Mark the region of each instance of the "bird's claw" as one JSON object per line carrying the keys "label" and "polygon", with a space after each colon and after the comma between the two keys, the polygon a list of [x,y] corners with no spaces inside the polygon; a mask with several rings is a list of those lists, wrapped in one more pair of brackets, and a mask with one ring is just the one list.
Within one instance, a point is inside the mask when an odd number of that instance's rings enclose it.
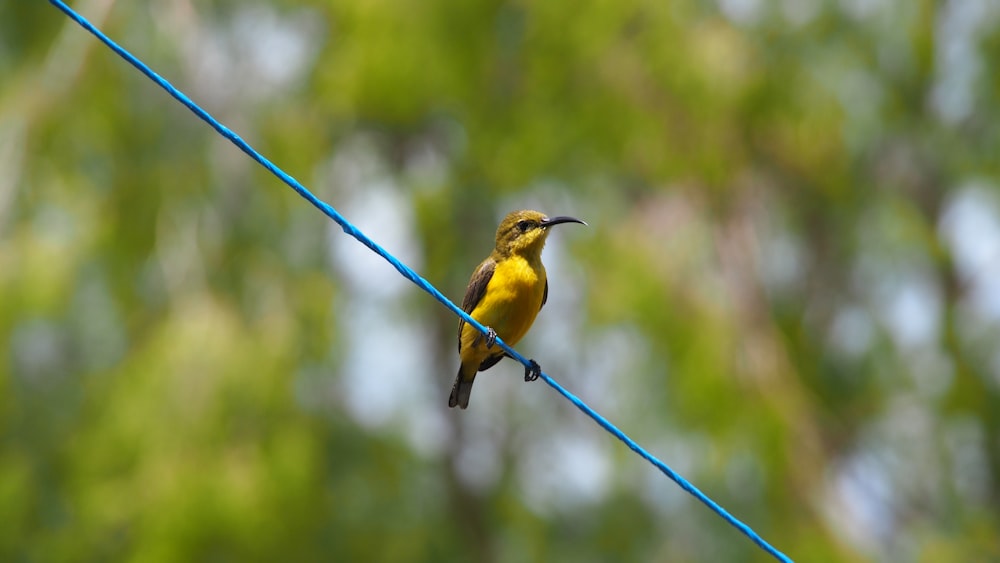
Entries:
{"label": "bird's claw", "polygon": [[530,366],[525,368],[525,376],[524,378],[525,382],[529,382],[534,381],[540,377],[541,373],[541,369],[538,363],[533,360],[529,360]]}
{"label": "bird's claw", "polygon": [[487,332],[485,341],[485,345],[487,349],[491,349],[494,345],[497,338],[497,334],[495,330],[491,327],[487,327]]}

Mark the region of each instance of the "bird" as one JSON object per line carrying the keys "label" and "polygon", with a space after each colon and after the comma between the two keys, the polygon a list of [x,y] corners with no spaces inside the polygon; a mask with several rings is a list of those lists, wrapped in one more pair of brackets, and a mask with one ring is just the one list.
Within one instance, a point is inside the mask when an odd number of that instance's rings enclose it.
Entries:
{"label": "bird", "polygon": [[[462,304],[462,309],[487,329],[486,335],[462,319],[458,326],[458,349],[461,364],[449,398],[449,407],[467,408],[476,374],[492,367],[507,355],[502,349],[493,348],[497,337],[512,347],[524,337],[547,300],[549,286],[541,255],[550,227],[566,223],[588,224],[579,219],[567,216],[548,217],[539,211],[522,210],[509,213],[500,223],[495,236],[495,247],[489,256],[478,265],[471,277]],[[531,359],[525,371],[525,381],[534,381],[541,373],[541,367]]]}

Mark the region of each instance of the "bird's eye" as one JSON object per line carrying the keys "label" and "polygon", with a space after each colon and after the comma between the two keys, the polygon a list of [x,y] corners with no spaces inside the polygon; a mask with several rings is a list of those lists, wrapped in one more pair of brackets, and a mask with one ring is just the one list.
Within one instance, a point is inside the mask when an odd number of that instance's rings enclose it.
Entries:
{"label": "bird's eye", "polygon": [[522,220],[517,223],[517,227],[520,232],[525,232],[531,228],[532,222],[528,220]]}

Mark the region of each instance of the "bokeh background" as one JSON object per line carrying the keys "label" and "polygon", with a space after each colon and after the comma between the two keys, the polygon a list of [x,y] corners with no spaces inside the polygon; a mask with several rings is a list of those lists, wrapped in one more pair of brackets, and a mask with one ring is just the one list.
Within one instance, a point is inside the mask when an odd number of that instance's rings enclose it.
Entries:
{"label": "bokeh background", "polygon": [[[591,227],[560,226],[544,251],[553,291],[520,350],[791,557],[804,561],[999,561],[1000,544],[1000,4],[991,0],[627,0],[567,1],[79,0],[72,5],[457,301],[473,268],[489,252],[497,221],[509,210],[528,208],[586,218]],[[540,383],[524,384],[521,366],[508,360],[480,377],[468,412],[445,407],[455,370],[455,318],[46,2],[0,2],[0,561],[767,561],[769,557]]]}

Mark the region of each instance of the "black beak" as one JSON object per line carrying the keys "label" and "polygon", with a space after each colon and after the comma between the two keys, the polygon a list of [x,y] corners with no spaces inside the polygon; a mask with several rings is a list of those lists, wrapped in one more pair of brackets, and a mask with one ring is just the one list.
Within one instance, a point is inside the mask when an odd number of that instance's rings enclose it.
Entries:
{"label": "black beak", "polygon": [[547,218],[541,221],[540,224],[541,227],[546,228],[555,225],[565,223],[578,223],[583,225],[587,225],[587,223],[579,219],[573,217],[565,216],[558,216],[551,218]]}

